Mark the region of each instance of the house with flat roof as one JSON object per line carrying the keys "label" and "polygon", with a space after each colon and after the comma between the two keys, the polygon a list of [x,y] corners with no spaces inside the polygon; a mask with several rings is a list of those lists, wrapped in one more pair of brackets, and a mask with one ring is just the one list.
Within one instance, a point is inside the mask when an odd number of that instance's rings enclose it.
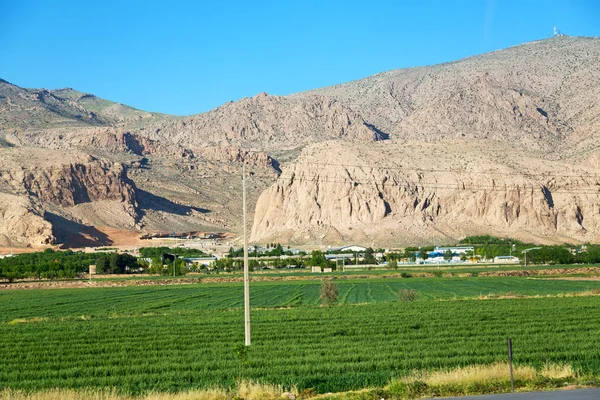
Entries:
{"label": "house with flat roof", "polygon": [[200,265],[209,266],[218,259],[214,256],[208,256],[206,257],[184,257],[183,259],[186,264],[186,265],[190,266],[192,265],[196,266]]}

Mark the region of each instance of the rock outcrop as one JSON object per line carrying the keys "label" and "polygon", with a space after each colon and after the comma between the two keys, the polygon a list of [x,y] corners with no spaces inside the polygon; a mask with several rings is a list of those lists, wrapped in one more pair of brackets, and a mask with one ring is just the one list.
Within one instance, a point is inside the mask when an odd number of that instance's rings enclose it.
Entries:
{"label": "rock outcrop", "polygon": [[[495,146],[493,151],[474,141],[454,141],[441,144],[412,144],[356,147],[341,143],[332,143],[307,149],[295,164],[286,167],[274,185],[262,193],[257,203],[251,238],[254,242],[283,241],[297,243],[326,243],[348,241],[394,245],[399,245],[443,239],[457,239],[474,233],[491,233],[530,240],[551,242],[555,241],[596,240],[600,235],[600,199],[598,171],[569,164],[536,159],[533,155],[504,146]],[[370,161],[379,159],[377,165]]]}
{"label": "rock outcrop", "polygon": [[55,239],[53,234],[52,225],[44,219],[44,211],[40,204],[34,200],[23,196],[0,193],[0,228],[0,246],[9,247],[40,246],[54,243]]}
{"label": "rock outcrop", "polygon": [[[93,209],[87,209],[87,215],[79,216],[76,206],[97,202],[112,202],[113,225],[120,227],[134,228],[138,215],[135,187],[127,177],[125,166],[121,164],[78,153],[66,155],[56,151],[27,148],[0,150],[0,192],[4,200],[0,202],[0,212],[5,238],[4,243],[35,245],[53,242],[55,237],[52,224],[46,219],[46,213],[50,210],[63,214],[63,218],[71,218],[80,221],[81,217],[93,219]],[[117,221],[116,215],[121,215],[121,221]]]}

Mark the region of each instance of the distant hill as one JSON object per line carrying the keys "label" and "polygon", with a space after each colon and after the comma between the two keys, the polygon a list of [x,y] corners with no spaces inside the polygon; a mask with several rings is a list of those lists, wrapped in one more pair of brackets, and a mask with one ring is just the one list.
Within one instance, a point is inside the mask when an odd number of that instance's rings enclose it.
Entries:
{"label": "distant hill", "polygon": [[[0,202],[0,219],[14,221],[19,212],[39,218],[40,235],[30,233],[16,222],[0,234],[0,245],[22,245],[65,240],[59,225],[68,225],[66,221],[95,227],[138,231],[210,229],[240,232],[239,174],[243,162],[255,170],[250,193],[251,204],[257,204],[252,236],[255,241],[328,244],[350,241],[368,244],[395,245],[452,241],[467,235],[488,233],[544,242],[571,241],[597,241],[600,231],[599,163],[600,107],[600,38],[556,37],[439,65],[388,71],[364,79],[287,96],[258,95],[223,105],[206,113],[185,117],[145,112],[71,89],[23,89],[0,79],[0,158],[7,160],[0,165],[0,195],[21,200]],[[97,179],[104,180],[105,190],[95,190]],[[42,196],[39,187],[46,187],[54,196]],[[18,174],[33,170],[32,180]],[[64,202],[69,190],[77,200]],[[34,162],[20,158],[35,153]],[[111,214],[114,205],[123,212]],[[108,175],[100,172],[103,168],[113,171]]]}

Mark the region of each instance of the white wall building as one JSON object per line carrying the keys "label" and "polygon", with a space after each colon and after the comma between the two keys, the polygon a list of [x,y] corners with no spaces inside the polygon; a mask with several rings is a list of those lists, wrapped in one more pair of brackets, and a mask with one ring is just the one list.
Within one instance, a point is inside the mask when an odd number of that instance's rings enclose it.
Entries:
{"label": "white wall building", "polygon": [[333,253],[346,251],[357,252],[361,253],[367,250],[366,249],[366,248],[362,246],[354,245],[348,245],[346,246],[338,247],[329,249],[329,251]]}

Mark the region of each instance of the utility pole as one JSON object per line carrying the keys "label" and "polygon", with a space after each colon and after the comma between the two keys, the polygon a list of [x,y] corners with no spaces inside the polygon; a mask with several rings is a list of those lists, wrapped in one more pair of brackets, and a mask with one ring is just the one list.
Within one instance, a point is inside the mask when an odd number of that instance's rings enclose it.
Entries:
{"label": "utility pole", "polygon": [[243,240],[244,246],[244,294],[245,328],[245,346],[250,346],[251,342],[250,327],[250,307],[249,284],[249,269],[248,254],[247,231],[246,192],[246,181],[245,164],[242,167],[243,205],[243,234],[244,236]]}

